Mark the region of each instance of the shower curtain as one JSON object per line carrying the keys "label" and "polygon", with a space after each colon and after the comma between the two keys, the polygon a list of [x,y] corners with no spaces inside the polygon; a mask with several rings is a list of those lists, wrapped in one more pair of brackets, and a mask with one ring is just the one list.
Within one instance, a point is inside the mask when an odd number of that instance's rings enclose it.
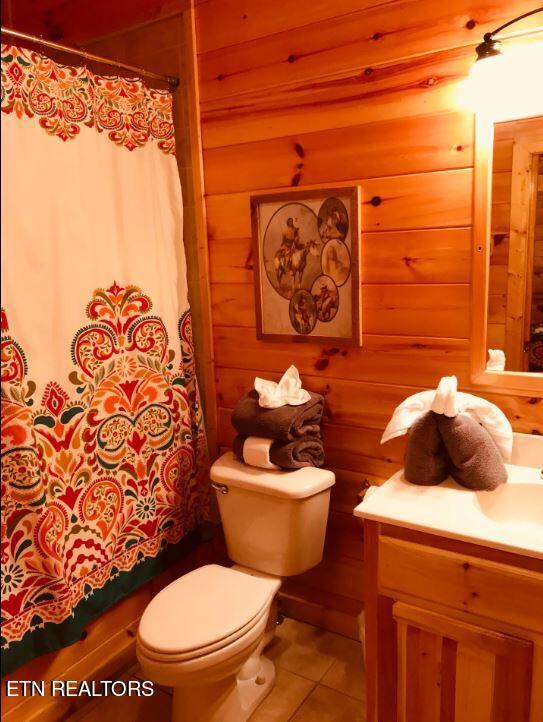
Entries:
{"label": "shower curtain", "polygon": [[171,93],[147,88],[140,80],[96,75],[85,68],[59,65],[41,54],[18,47],[2,45],[2,417],[2,654],[4,671],[10,671],[32,657],[78,640],[87,622],[156,573],[169,560],[184,552],[193,541],[192,531],[207,514],[208,496],[206,443],[195,374],[182,235],[182,201],[175,151]]}

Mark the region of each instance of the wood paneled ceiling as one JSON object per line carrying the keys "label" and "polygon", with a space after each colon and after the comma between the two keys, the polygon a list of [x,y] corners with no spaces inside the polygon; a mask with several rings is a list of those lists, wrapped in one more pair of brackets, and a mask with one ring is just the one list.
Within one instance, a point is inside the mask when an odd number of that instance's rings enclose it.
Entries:
{"label": "wood paneled ceiling", "polygon": [[127,27],[132,27],[179,13],[190,5],[190,0],[103,0],[27,0],[2,0],[2,25],[56,41],[82,45],[87,41],[110,34]]}

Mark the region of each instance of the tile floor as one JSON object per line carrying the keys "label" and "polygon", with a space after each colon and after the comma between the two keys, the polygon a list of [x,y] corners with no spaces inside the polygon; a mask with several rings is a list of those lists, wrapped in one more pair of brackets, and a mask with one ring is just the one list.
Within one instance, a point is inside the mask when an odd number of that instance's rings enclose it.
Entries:
{"label": "tile floor", "polygon": [[[364,669],[361,646],[358,642],[291,619],[285,619],[284,623],[278,627],[276,636],[265,654],[275,662],[277,674],[274,688],[251,717],[251,722],[365,722],[365,690]],[[71,722],[168,722],[171,702],[171,692],[166,688],[156,688],[153,697],[120,697],[91,703],[70,718]],[[141,678],[141,672],[136,664],[122,678]]]}

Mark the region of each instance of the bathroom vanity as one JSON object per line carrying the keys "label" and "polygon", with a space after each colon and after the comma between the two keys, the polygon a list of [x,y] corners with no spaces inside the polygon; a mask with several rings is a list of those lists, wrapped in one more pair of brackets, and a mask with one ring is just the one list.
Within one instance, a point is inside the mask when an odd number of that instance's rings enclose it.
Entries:
{"label": "bathroom vanity", "polygon": [[[540,466],[543,455],[543,438],[533,437],[532,459],[508,466],[509,482],[493,492],[474,492],[463,489],[450,480],[437,487],[420,487],[406,483],[400,470],[381,487],[372,489],[354,513],[365,520],[366,650],[368,722],[541,722],[543,718],[543,483]],[[516,434],[519,449],[530,438]]]}
{"label": "bathroom vanity", "polygon": [[[371,488],[353,513],[364,519],[365,551],[365,620],[368,722],[543,722],[543,436],[514,434],[512,465],[508,465],[508,482],[492,492],[473,492],[458,486],[451,480],[432,488],[406,483],[401,470],[380,487]],[[535,409],[542,406],[541,340],[540,259],[543,157],[543,116],[499,118],[481,112],[476,119],[473,207],[472,304],[470,383],[475,392],[526,396]]]}

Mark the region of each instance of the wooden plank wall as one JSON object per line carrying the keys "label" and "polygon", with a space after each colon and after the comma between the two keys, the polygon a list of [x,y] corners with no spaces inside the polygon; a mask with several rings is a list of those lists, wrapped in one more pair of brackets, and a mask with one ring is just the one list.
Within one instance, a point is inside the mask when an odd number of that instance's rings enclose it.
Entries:
{"label": "wooden plank wall", "polygon": [[[311,618],[355,637],[354,616],[363,604],[362,534],[350,514],[366,481],[379,483],[401,465],[403,441],[380,446],[380,435],[395,406],[408,394],[436,385],[441,375],[455,373],[463,389],[469,387],[470,277],[473,159],[473,117],[458,106],[459,87],[474,59],[474,49],[484,32],[533,7],[533,0],[392,0],[384,4],[366,0],[196,0],[199,78],[213,311],[219,444],[228,449],[233,436],[229,418],[232,407],[257,374],[275,378],[292,362],[297,364],[307,388],[324,393],[327,399],[326,438],[327,463],[337,474],[324,561],[318,568],[287,584],[291,607]],[[355,349],[317,344],[267,343],[256,341],[249,194],[289,188],[360,183],[363,195],[362,218],[363,348]],[[484,394],[504,408],[518,431],[543,433],[543,402],[539,399]]]}
{"label": "wooden plank wall", "polygon": [[117,31],[142,25],[177,14],[191,7],[191,0],[114,0],[94,0],[90,2],[84,0],[1,0],[3,25],[45,38],[75,46],[104,37]]}

